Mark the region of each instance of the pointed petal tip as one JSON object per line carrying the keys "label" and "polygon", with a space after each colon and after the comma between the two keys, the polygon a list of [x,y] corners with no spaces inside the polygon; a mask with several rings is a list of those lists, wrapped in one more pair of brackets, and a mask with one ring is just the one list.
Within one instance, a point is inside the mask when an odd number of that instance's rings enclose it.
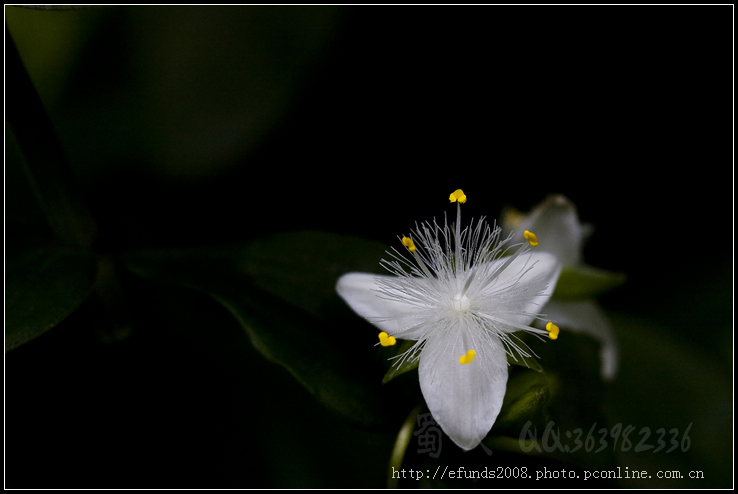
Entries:
{"label": "pointed petal tip", "polygon": [[461,448],[466,451],[476,448],[488,433],[499,415],[506,390],[508,370],[501,342],[493,343],[493,339],[480,341],[474,361],[468,365],[460,365],[458,357],[466,351],[462,338],[456,338],[450,341],[445,337],[434,334],[427,342],[420,359],[419,374],[421,389],[429,409],[438,424],[452,441]]}

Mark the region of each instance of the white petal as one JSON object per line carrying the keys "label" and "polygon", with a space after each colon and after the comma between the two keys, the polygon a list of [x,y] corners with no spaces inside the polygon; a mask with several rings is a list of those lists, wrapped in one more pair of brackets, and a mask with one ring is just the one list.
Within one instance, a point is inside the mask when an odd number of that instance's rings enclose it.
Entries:
{"label": "white petal", "polygon": [[505,354],[497,335],[483,341],[474,341],[476,356],[470,364],[462,365],[459,360],[466,352],[460,332],[435,332],[427,341],[421,355],[419,369],[419,374],[421,389],[433,417],[450,438],[463,449],[470,450],[477,446],[490,430],[500,411],[505,393],[508,373]]}
{"label": "white petal", "polygon": [[341,276],[337,282],[336,287],[337,292],[357,314],[365,318],[371,323],[380,329],[395,337],[413,340],[418,339],[423,329],[417,327],[422,320],[417,307],[401,302],[389,299],[378,292],[379,288],[377,280],[395,278],[391,276],[352,272]]}
{"label": "white petal", "polygon": [[619,351],[617,341],[608,318],[594,299],[588,299],[579,301],[549,301],[544,310],[549,318],[555,321],[561,328],[590,335],[600,342],[601,377],[607,381],[613,380],[617,373],[619,364]]}
{"label": "white petal", "polygon": [[558,257],[564,265],[576,265],[582,261],[582,250],[584,241],[591,232],[591,227],[586,227],[580,223],[576,207],[571,201],[561,194],[554,194],[549,196],[524,217],[516,222],[514,227],[516,240],[522,240],[523,231],[530,230],[536,234],[540,242],[537,248],[543,251],[552,253]]}
{"label": "white petal", "polygon": [[[494,286],[495,290],[515,286],[519,288],[526,285],[530,292],[527,298],[523,300],[502,298],[499,303],[495,303],[495,309],[506,311],[503,317],[513,324],[522,325],[529,325],[549,300],[554,290],[562,268],[561,264],[554,255],[544,252],[531,252],[515,259],[499,276]],[[495,265],[504,262],[505,258],[489,263],[490,267],[484,269],[494,269]],[[514,306],[504,306],[508,302],[515,302]],[[519,328],[510,326],[509,330],[515,331]]]}

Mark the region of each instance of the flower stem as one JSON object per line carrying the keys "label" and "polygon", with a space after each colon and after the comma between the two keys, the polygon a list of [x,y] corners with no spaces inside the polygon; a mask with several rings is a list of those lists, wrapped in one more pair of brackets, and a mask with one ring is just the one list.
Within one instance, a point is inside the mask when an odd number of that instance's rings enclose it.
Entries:
{"label": "flower stem", "polygon": [[390,459],[388,467],[387,482],[387,488],[394,489],[398,487],[399,478],[394,476],[392,472],[398,472],[401,468],[404,457],[417,421],[417,417],[425,402],[421,401],[410,413],[404,422],[398,434]]}

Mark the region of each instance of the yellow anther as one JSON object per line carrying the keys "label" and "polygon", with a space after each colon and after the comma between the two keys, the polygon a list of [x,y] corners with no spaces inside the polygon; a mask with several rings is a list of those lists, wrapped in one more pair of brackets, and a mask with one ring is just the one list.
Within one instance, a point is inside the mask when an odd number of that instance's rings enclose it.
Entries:
{"label": "yellow anther", "polygon": [[416,248],[413,241],[408,237],[403,237],[402,239],[402,243],[407,247],[410,252],[415,252]]}
{"label": "yellow anther", "polygon": [[396,344],[396,340],[394,336],[390,336],[385,332],[381,332],[379,335],[379,340],[381,345],[385,347],[387,346],[391,346]]}
{"label": "yellow anther", "polygon": [[525,239],[529,241],[530,245],[534,247],[538,245],[538,241],[537,237],[534,233],[527,230],[525,230],[523,235]]}
{"label": "yellow anther", "polygon": [[454,202],[458,201],[460,203],[465,203],[466,201],[466,196],[461,189],[457,189],[457,190],[450,194],[450,202]]}
{"label": "yellow anther", "polygon": [[461,363],[459,364],[468,364],[472,362],[475,356],[476,352],[473,350],[468,350],[466,354],[461,357],[460,358],[459,362]]}
{"label": "yellow anther", "polygon": [[545,328],[549,333],[549,335],[550,339],[555,340],[558,338],[559,331],[559,327],[557,326],[552,322],[548,322]]}

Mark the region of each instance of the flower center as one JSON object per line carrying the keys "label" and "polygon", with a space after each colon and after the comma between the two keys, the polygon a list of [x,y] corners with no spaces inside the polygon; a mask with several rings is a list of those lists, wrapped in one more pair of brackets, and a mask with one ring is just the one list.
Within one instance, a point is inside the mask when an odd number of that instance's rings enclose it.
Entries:
{"label": "flower center", "polygon": [[452,302],[452,305],[455,310],[461,312],[468,310],[471,304],[469,299],[466,295],[462,295],[462,293],[458,293],[454,298]]}

